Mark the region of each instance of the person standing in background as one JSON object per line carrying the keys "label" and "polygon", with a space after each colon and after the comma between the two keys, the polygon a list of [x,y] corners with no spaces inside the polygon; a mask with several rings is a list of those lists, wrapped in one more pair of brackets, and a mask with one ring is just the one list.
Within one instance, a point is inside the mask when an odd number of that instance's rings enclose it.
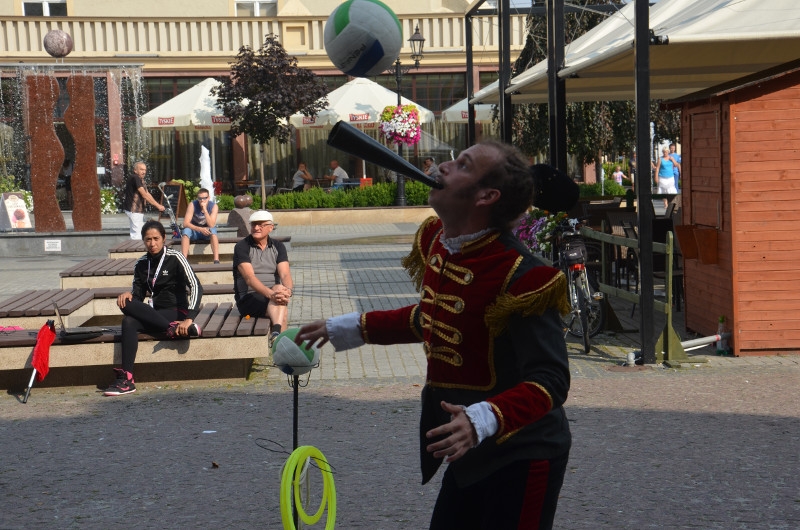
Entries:
{"label": "person standing in background", "polygon": [[680,183],[681,169],[682,159],[681,155],[676,152],[676,144],[672,142],[669,146],[669,150],[670,154],[677,163],[674,169],[674,174],[676,190],[679,194],[680,190]]}
{"label": "person standing in background", "polygon": [[621,171],[621,166],[617,165],[616,167],[615,165],[615,170],[612,174],[612,176],[614,180],[617,184],[622,185],[623,183],[623,179],[626,178],[626,177],[622,170]]}
{"label": "person standing in background", "polygon": [[142,161],[136,161],[133,166],[133,173],[126,179],[123,206],[124,213],[128,216],[130,224],[130,239],[135,240],[141,240],[142,236],[141,232],[144,222],[145,202],[149,203],[155,207],[159,212],[163,212],[166,208],[155,200],[152,195],[148,192],[144,181],[147,171],[147,165]]}

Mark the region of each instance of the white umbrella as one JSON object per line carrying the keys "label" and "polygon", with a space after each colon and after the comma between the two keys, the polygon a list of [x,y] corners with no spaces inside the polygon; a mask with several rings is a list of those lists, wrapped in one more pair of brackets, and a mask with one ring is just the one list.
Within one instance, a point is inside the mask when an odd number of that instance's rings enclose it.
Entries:
{"label": "white umbrella", "polygon": [[206,130],[211,132],[211,154],[212,180],[215,180],[215,152],[214,131],[228,131],[232,125],[230,119],[224,115],[218,104],[217,97],[211,94],[211,89],[220,86],[220,82],[212,78],[207,78],[189,89],[141,116],[140,121],[141,126],[146,129],[168,129],[192,131],[202,131]]}
{"label": "white umbrella", "polygon": [[[355,126],[366,124],[376,124],[380,122],[380,116],[384,107],[397,104],[397,93],[365,78],[355,78],[327,95],[328,107],[313,118],[298,113],[290,116],[290,123],[297,128],[324,127],[331,127],[340,120],[347,122]],[[420,122],[425,123],[434,121],[433,112],[410,100],[402,97],[401,101],[403,105],[414,105],[418,108]]]}
{"label": "white umbrella", "polygon": [[[442,111],[441,116],[442,121],[449,123],[467,123],[469,115],[468,112],[468,100],[465,98]],[[477,122],[492,121],[493,105],[489,104],[474,104],[475,120]]]}

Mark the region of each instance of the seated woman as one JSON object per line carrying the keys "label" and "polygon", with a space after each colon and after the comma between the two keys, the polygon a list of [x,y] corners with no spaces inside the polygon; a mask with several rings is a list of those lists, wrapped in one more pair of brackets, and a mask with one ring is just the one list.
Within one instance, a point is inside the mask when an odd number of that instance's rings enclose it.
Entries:
{"label": "seated woman", "polygon": [[201,329],[193,320],[199,311],[202,295],[202,287],[188,261],[180,251],[165,247],[166,233],[162,223],[151,219],[143,225],[141,232],[147,253],[138,260],[135,265],[131,292],[120,294],[116,301],[123,314],[121,342],[122,354],[122,368],[114,368],[116,379],[103,393],[107,396],[115,396],[135,392],[133,368],[138,348],[138,332],[166,333],[169,338],[201,336]]}

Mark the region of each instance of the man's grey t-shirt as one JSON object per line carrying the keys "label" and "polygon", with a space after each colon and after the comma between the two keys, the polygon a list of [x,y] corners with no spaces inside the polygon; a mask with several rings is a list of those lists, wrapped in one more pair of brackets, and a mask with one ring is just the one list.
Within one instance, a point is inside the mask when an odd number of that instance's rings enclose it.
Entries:
{"label": "man's grey t-shirt", "polygon": [[269,238],[267,246],[261,251],[250,234],[246,237],[234,246],[233,269],[235,300],[237,301],[243,296],[251,292],[245,280],[239,272],[238,267],[240,263],[251,263],[257,278],[263,284],[270,287],[281,282],[277,269],[277,264],[289,261],[285,246],[282,242]]}

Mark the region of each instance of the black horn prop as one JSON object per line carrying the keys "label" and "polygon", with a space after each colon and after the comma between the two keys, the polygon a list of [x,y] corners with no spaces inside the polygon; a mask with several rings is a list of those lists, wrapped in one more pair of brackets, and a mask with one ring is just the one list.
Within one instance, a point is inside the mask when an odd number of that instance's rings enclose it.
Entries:
{"label": "black horn prop", "polygon": [[442,185],[437,181],[426,174],[391,150],[356,128],[343,121],[339,121],[333,127],[328,137],[327,144],[333,147],[371,163],[390,170],[422,183],[433,188],[441,189]]}

